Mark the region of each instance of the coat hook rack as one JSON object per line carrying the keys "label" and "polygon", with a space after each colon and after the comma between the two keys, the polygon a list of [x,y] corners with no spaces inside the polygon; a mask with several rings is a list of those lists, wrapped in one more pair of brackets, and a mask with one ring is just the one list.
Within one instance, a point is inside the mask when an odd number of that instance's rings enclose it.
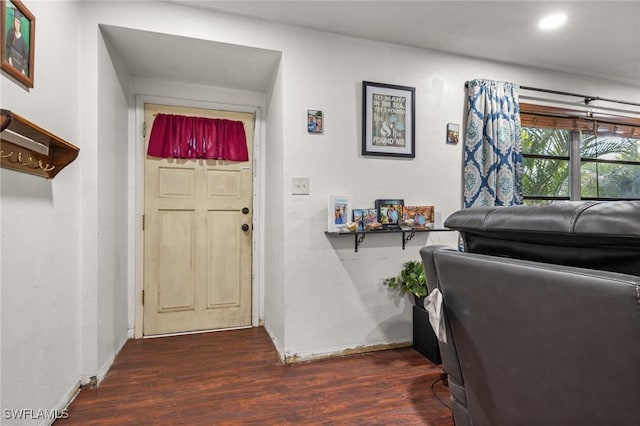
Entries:
{"label": "coat hook rack", "polygon": [[79,148],[41,128],[33,123],[8,110],[1,109],[0,114],[0,129],[1,133],[0,162],[2,167],[51,179],[78,156]]}

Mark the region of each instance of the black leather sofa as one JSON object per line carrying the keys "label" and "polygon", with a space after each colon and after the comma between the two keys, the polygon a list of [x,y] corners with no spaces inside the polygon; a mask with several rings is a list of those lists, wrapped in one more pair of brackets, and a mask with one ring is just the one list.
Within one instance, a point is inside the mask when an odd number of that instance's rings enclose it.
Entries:
{"label": "black leather sofa", "polygon": [[439,342],[443,366],[448,375],[452,409],[456,425],[493,426],[543,425],[618,426],[640,425],[640,201],[614,202],[561,202],[543,206],[474,208],[458,211],[446,219],[445,226],[459,231],[464,241],[465,253],[443,246],[427,246],[420,250],[430,290],[437,288],[442,292],[447,343]]}

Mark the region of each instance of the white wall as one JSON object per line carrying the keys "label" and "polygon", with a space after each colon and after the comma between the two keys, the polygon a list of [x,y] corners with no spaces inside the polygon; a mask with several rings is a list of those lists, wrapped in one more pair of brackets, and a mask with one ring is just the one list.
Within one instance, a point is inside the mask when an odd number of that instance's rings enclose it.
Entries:
{"label": "white wall", "polygon": [[[128,86],[128,78],[117,55],[111,55],[98,27],[85,22],[76,35],[81,40],[78,49],[81,71],[78,81],[80,91],[77,100],[80,106],[79,116],[80,136],[85,145],[81,152],[80,237],[80,260],[78,268],[81,279],[80,294],[80,322],[81,382],[86,383],[94,379],[101,381],[127,337],[128,311],[128,204],[129,200],[127,175],[129,161],[128,102],[122,85]],[[80,36],[83,30],[91,33],[93,37],[87,38]]]}
{"label": "white wall", "polygon": [[128,175],[130,158],[129,153],[128,111],[127,90],[129,85],[128,76],[117,55],[109,50],[102,37],[98,33],[98,138],[97,163],[98,173],[97,194],[98,198],[97,271],[97,305],[94,313],[97,317],[98,340],[96,358],[96,370],[99,378],[104,377],[114,358],[127,339],[128,321],[128,284],[127,280],[128,264],[127,248],[128,236],[133,230],[128,230]]}
{"label": "white wall", "polygon": [[278,67],[273,79],[271,90],[267,93],[268,105],[265,112],[266,134],[264,146],[264,160],[259,168],[264,171],[263,190],[264,209],[261,218],[264,230],[263,246],[264,282],[264,325],[281,357],[284,358],[285,348],[285,287],[283,253],[284,241],[283,237],[285,228],[284,217],[284,191],[279,189],[284,187],[283,178],[284,131],[283,102],[283,78],[282,67]]}
{"label": "white wall", "polygon": [[[352,238],[325,236],[327,194],[351,194],[355,206],[370,207],[376,198],[399,197],[412,204],[434,204],[444,217],[459,208],[461,195],[461,146],[445,145],[447,122],[462,124],[465,98],[463,82],[475,78],[506,80],[526,85],[638,101],[640,88],[613,84],[600,80],[505,65],[282,26],[184,8],[178,5],[146,2],[84,2],[78,9],[75,3],[30,2],[29,7],[38,18],[38,43],[36,61],[36,88],[27,92],[2,75],[2,104],[82,148],[78,159],[51,182],[2,169],[2,408],[54,408],[67,398],[79,379],[99,375],[115,354],[132,320],[126,297],[133,295],[132,245],[123,243],[124,233],[134,232],[131,202],[136,199],[123,138],[133,145],[136,137],[125,126],[131,125],[132,91],[157,90],[158,83],[132,80],[129,93],[122,93],[123,76],[120,64],[104,47],[97,25],[106,24],[281,51],[282,61],[265,98],[263,157],[260,188],[264,208],[259,218],[264,229],[259,262],[264,266],[264,321],[282,358],[310,357],[356,347],[411,340],[410,302],[381,286],[382,279],[396,273],[404,261],[418,258],[418,248],[427,243],[455,244],[455,234],[418,235],[403,252],[399,235],[369,235],[355,254]],[[412,160],[361,157],[361,82],[365,80],[416,87],[416,158]],[[309,136],[305,129],[306,109],[321,109],[325,115],[325,134]],[[291,176],[309,176],[311,193],[307,196],[290,195]],[[78,42],[77,51],[69,45],[69,39]],[[170,97],[177,84],[161,95]],[[117,174],[126,169],[126,182]],[[79,29],[64,22],[80,23]],[[211,89],[213,96],[225,92]]]}
{"label": "white wall", "polygon": [[[71,25],[60,25],[61,22],[77,22],[79,18],[77,3],[57,2],[54,7],[41,2],[27,2],[27,7],[37,18],[35,76],[35,88],[26,90],[3,74],[0,78],[0,95],[2,107],[13,111],[67,141],[80,147],[79,157],[52,180],[1,169],[2,273],[2,328],[1,341],[2,363],[2,409],[19,409],[62,408],[76,389],[80,375],[80,284],[79,275],[80,251],[80,190],[84,143],[80,135],[78,92],[79,65],[77,46],[73,43],[77,38],[77,30]],[[2,424],[38,424],[40,420],[11,420],[2,415]]]}

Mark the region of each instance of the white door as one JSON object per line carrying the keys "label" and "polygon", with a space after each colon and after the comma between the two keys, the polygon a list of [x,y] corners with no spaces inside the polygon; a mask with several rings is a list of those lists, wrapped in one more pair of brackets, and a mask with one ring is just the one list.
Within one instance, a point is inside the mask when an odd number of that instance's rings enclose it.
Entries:
{"label": "white door", "polygon": [[246,326],[251,326],[252,204],[252,178],[254,117],[252,113],[234,112],[145,104],[145,122],[147,130],[145,140],[145,153],[155,115],[159,113],[236,120],[244,122],[249,154],[249,162],[234,162],[219,160],[187,159],[163,159],[147,156],[145,162],[144,254],[143,335],[151,335]]}

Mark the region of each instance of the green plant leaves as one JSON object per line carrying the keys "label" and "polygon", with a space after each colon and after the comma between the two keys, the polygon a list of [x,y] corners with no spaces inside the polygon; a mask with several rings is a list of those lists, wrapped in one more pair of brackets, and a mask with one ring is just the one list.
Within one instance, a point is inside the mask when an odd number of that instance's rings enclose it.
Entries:
{"label": "green plant leaves", "polygon": [[411,293],[418,297],[427,296],[427,282],[422,262],[418,261],[409,261],[403,264],[404,267],[398,276],[384,279],[383,284],[391,288],[399,288],[402,294]]}

